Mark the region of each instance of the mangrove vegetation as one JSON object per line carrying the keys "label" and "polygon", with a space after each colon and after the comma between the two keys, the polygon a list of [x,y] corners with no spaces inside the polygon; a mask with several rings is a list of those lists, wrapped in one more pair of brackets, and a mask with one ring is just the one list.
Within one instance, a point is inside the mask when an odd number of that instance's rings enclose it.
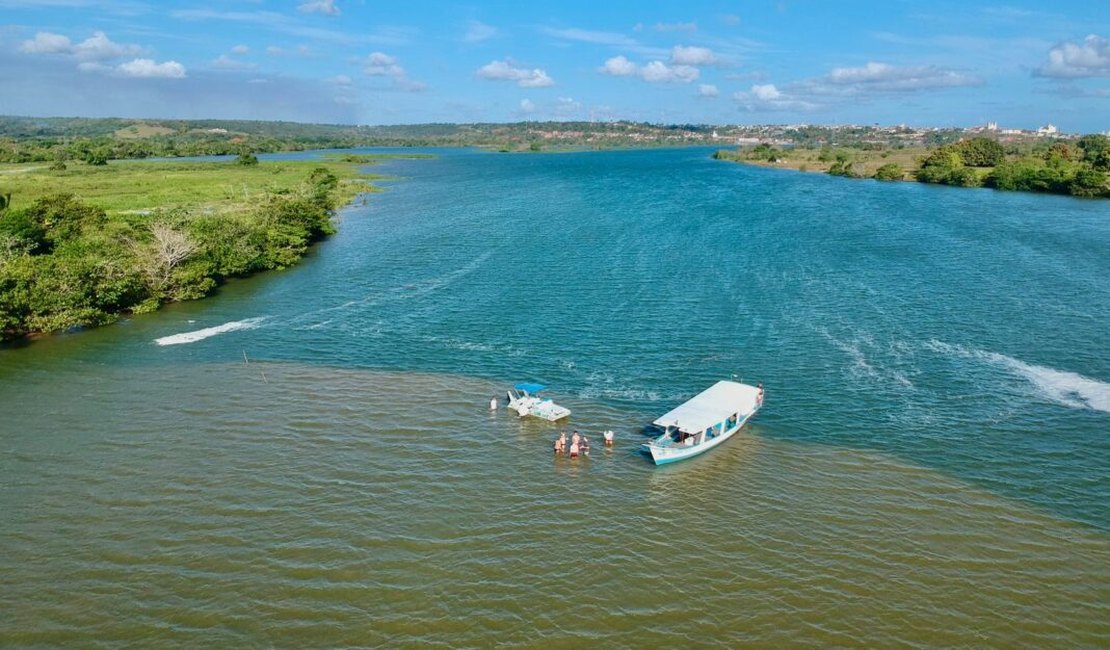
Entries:
{"label": "mangrove vegetation", "polygon": [[241,158],[224,162],[140,162],[105,165],[73,164],[62,170],[34,166],[0,167],[0,340],[11,340],[31,334],[102,325],[127,314],[149,312],[168,302],[203,298],[226,279],[293,265],[305,254],[311,244],[334,232],[333,211],[360,193],[373,190],[358,164],[338,160],[266,162]]}

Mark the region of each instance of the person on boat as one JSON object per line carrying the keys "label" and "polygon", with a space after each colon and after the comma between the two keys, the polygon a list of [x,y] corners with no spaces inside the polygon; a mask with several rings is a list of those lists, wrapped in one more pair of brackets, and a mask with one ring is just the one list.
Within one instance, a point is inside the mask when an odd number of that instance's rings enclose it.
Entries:
{"label": "person on boat", "polygon": [[614,441],[614,434],[612,430],[606,430],[603,435],[605,444],[607,446],[612,446]]}
{"label": "person on boat", "polygon": [[583,456],[589,456],[589,449],[590,445],[587,437],[584,434],[581,438],[580,446],[580,450]]}

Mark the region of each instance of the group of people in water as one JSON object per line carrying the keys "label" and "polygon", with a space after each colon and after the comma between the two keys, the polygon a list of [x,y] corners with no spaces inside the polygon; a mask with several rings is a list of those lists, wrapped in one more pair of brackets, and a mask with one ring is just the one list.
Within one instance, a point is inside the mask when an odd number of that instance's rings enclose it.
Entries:
{"label": "group of people in water", "polygon": [[[568,444],[568,438],[565,431],[561,431],[559,437],[555,440],[553,449],[555,454],[560,456],[565,455],[571,458],[576,458],[580,455],[585,456],[589,456],[590,444],[588,438],[584,435],[580,435],[578,431],[574,430],[569,440],[569,447]],[[603,435],[606,446],[612,446],[614,435],[612,431],[608,429]]]}

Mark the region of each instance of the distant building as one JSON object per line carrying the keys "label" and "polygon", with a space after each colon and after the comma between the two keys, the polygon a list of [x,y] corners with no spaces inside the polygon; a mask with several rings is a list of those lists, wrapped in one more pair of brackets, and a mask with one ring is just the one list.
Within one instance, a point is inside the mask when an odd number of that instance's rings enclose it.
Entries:
{"label": "distant building", "polygon": [[1058,130],[1056,126],[1052,124],[1048,124],[1037,129],[1036,133],[1041,136],[1054,135],[1058,133]]}

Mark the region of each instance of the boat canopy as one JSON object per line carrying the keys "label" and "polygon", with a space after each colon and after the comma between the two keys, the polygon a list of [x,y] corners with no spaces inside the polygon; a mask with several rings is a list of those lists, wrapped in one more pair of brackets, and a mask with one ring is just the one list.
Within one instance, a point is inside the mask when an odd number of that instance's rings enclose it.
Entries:
{"label": "boat canopy", "polygon": [[546,387],[545,385],[536,383],[526,383],[519,383],[514,386],[515,390],[523,391],[531,394],[535,394]]}
{"label": "boat canopy", "polygon": [[758,388],[745,384],[728,381],[720,381],[654,421],[655,426],[665,427],[676,427],[680,430],[691,434],[702,431],[723,421],[730,416],[739,413],[742,418],[757,408]]}

